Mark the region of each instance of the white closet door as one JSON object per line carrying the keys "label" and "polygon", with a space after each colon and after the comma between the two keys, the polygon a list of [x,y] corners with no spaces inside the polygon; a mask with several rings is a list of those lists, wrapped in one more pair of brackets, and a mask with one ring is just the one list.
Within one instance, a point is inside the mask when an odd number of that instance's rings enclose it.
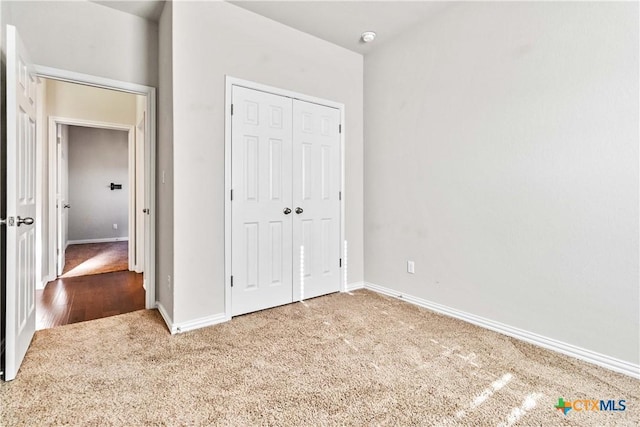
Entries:
{"label": "white closet door", "polygon": [[[294,269],[293,282],[294,301],[340,291],[340,201],[339,197],[341,169],[340,162],[340,136],[339,131],[340,113],[337,109],[297,100],[293,101],[293,206],[295,216],[293,226]],[[304,246],[304,258],[300,256],[301,246]]]}
{"label": "white closet door", "polygon": [[240,87],[232,86],[233,107],[232,124],[232,274],[233,278],[232,297],[232,315],[238,315],[292,302],[292,212],[285,213],[287,208],[292,209],[291,169],[292,165],[292,99]]}

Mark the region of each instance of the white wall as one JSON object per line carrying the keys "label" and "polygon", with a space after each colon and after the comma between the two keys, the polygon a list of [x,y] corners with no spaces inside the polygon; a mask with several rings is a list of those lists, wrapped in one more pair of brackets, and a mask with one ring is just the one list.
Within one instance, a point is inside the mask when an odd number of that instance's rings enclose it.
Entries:
{"label": "white wall", "polygon": [[173,278],[173,259],[174,255],[173,224],[173,99],[173,68],[172,53],[173,49],[172,34],[172,2],[166,2],[159,23],[159,64],[160,62],[158,97],[158,139],[156,155],[157,166],[156,205],[157,212],[156,219],[157,223],[156,234],[156,279],[157,283],[156,298],[169,317],[173,320],[173,302],[174,294],[167,277]]}
{"label": "white wall", "polygon": [[[69,217],[68,238],[71,243],[75,241],[101,239],[123,239],[128,237],[129,192],[132,190],[129,185],[128,162],[128,133],[123,131],[73,126],[69,126],[68,149],[69,203]],[[108,187],[111,182],[123,185],[121,190],[112,190]],[[117,229],[113,229],[113,224],[117,224]]]}
{"label": "white wall", "polygon": [[179,323],[224,312],[225,279],[224,270],[224,155],[225,74],[344,103],[346,108],[346,232],[350,247],[350,282],[363,280],[362,244],[362,143],[363,62],[362,56],[224,2],[173,2],[173,92],[174,142],[173,146],[174,180],[174,321]]}
{"label": "white wall", "polygon": [[[638,3],[461,3],[429,22],[381,46],[365,58],[365,280],[389,288],[637,364],[640,360],[639,277],[638,92]],[[416,275],[406,274],[406,260],[416,260]]]}
{"label": "white wall", "polygon": [[157,56],[158,50],[158,28],[156,23],[88,1],[3,1],[10,15],[6,22],[15,25],[36,64],[129,82],[153,86],[157,86],[158,67]]}

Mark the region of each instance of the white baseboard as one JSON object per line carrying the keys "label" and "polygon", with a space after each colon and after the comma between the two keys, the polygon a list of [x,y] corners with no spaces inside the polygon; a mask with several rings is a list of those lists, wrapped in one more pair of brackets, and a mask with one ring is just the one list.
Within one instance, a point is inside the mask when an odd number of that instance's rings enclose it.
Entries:
{"label": "white baseboard", "polygon": [[156,306],[164,321],[168,328],[171,333],[171,334],[175,334],[174,329],[173,321],[164,307],[159,301],[156,301]]}
{"label": "white baseboard", "polygon": [[355,290],[364,288],[365,286],[365,282],[361,281],[359,282],[348,283],[345,287],[345,292],[350,292]]}
{"label": "white baseboard", "polygon": [[182,333],[225,322],[229,320],[224,313],[220,313],[184,322],[174,323],[163,306],[160,302],[156,302],[157,308],[165,322],[171,334]]}
{"label": "white baseboard", "polygon": [[78,244],[102,243],[110,242],[127,241],[129,241],[128,237],[117,237],[115,238],[108,238],[90,239],[72,240],[68,241],[67,245]]}
{"label": "white baseboard", "polygon": [[214,315],[204,317],[184,322],[176,323],[174,325],[176,331],[171,333],[182,333],[214,325],[220,323],[226,322],[227,320],[225,313],[219,313]]}
{"label": "white baseboard", "polygon": [[640,379],[640,365],[625,361],[537,334],[465,312],[443,305],[402,293],[398,291],[371,283],[365,282],[364,288],[386,295],[397,298],[442,314],[468,322],[487,329],[495,331],[514,338],[588,362],[602,367]]}

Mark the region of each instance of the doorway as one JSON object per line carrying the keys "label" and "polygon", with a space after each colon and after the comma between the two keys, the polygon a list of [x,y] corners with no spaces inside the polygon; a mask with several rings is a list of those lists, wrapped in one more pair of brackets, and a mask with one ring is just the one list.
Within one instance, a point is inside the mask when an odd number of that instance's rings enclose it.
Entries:
{"label": "doorway", "polygon": [[145,308],[145,283],[146,218],[149,214],[145,201],[146,96],[56,80],[41,79],[44,88],[42,121],[48,133],[42,137],[48,147],[46,166],[48,182],[43,200],[42,216],[49,219],[44,224],[45,255],[40,261],[43,271],[48,271],[43,288],[37,292],[37,329],[114,315]]}
{"label": "doorway", "polygon": [[332,102],[314,99],[249,82],[228,78],[227,87],[231,108],[229,121],[227,182],[230,187],[227,223],[230,247],[228,254],[230,277],[230,314],[234,316],[331,293],[342,290],[342,266],[341,246],[342,236],[342,106]]}
{"label": "doorway", "polygon": [[135,230],[135,209],[131,209],[137,186],[131,186],[135,165],[129,158],[130,131],[57,124],[61,141],[58,145],[58,210],[57,269],[58,277],[65,278],[102,274],[112,272],[133,270],[131,263],[135,258],[137,239],[130,239],[131,228]]}

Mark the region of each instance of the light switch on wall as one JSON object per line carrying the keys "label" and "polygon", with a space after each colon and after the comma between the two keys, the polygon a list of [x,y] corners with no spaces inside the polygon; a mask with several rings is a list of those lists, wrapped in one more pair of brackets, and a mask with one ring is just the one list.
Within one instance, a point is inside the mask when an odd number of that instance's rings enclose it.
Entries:
{"label": "light switch on wall", "polygon": [[414,261],[407,261],[407,272],[411,274],[414,274],[415,272],[415,265]]}

